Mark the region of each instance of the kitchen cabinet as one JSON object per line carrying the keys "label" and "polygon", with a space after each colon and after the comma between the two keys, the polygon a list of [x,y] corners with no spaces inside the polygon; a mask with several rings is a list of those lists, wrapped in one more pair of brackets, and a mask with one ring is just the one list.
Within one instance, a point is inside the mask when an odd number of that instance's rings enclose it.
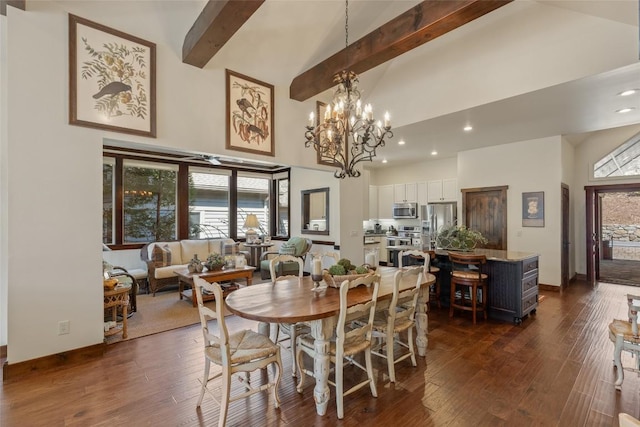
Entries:
{"label": "kitchen cabinet", "polygon": [[428,202],[444,202],[446,201],[453,202],[457,201],[458,192],[457,185],[457,179],[452,179],[434,180],[427,183]]}
{"label": "kitchen cabinet", "polygon": [[369,210],[367,219],[375,219],[379,218],[378,213],[378,187],[370,184],[368,192],[369,196],[368,201],[368,208]]}
{"label": "kitchen cabinet", "polygon": [[394,203],[417,202],[417,187],[416,183],[409,183],[405,184],[396,184],[393,186],[394,192]]}
{"label": "kitchen cabinet", "polygon": [[394,185],[383,185],[378,187],[378,219],[392,219],[393,217],[394,190]]}
{"label": "kitchen cabinet", "polygon": [[418,182],[417,184],[416,182],[417,196],[417,201],[418,205],[426,205],[428,202],[428,186],[427,182]]}
{"label": "kitchen cabinet", "polygon": [[[492,319],[511,321],[517,325],[521,323],[523,318],[530,314],[536,314],[539,298],[538,269],[539,259],[538,255],[530,253],[483,249],[476,249],[470,253],[483,254],[488,258],[484,272],[488,273],[488,317]],[[441,291],[441,296],[440,300],[443,306],[449,307],[450,299],[450,274],[451,266],[446,250],[437,249],[435,263],[441,270],[439,276]]]}

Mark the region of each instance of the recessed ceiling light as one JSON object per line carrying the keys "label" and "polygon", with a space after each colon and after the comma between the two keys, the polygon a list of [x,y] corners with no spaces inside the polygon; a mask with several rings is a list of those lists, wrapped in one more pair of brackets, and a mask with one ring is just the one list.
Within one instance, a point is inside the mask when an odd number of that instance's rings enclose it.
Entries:
{"label": "recessed ceiling light", "polygon": [[439,153],[435,150],[434,149],[431,153],[432,156],[434,156],[438,154]]}
{"label": "recessed ceiling light", "polygon": [[386,158],[385,157],[382,161],[382,163],[387,163],[388,162]]}
{"label": "recessed ceiling light", "polygon": [[629,96],[634,94],[639,91],[640,91],[640,89],[628,89],[630,90],[626,90],[618,94],[618,96]]}
{"label": "recessed ceiling light", "polygon": [[463,129],[464,131],[468,132],[472,130],[474,128],[470,125],[466,125]]}
{"label": "recessed ceiling light", "polygon": [[618,113],[627,113],[635,109],[634,107],[626,107],[628,108],[623,108],[615,111]]}
{"label": "recessed ceiling light", "polygon": [[402,139],[401,138],[398,142],[398,145],[405,145],[405,141]]}

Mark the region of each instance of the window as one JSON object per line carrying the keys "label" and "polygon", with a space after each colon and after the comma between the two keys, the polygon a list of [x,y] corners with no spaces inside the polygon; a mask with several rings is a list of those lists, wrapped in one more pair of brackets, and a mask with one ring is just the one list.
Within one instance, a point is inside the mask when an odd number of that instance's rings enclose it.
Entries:
{"label": "window", "polygon": [[594,178],[622,177],[623,176],[635,176],[640,175],[640,134],[636,134],[631,138],[600,160],[594,166]]}
{"label": "window", "polygon": [[114,217],[115,195],[115,187],[114,174],[115,162],[113,158],[104,158],[103,165],[103,244],[111,244],[115,242],[114,229]]}
{"label": "window", "polygon": [[283,177],[275,176],[277,192],[278,190],[277,211],[276,235],[288,237],[289,235],[289,182],[288,175],[285,173]]}
{"label": "window", "polygon": [[111,245],[141,245],[149,242],[188,239],[220,238],[243,239],[245,235],[244,223],[248,214],[255,214],[260,224],[255,230],[260,234],[289,238],[289,171],[267,172],[203,165],[194,161],[160,160],[156,158],[147,160],[139,153],[128,155],[116,153],[110,148],[103,156],[103,243]]}
{"label": "window", "polygon": [[229,229],[229,173],[225,171],[215,171],[194,167],[189,167],[189,226],[190,238],[226,238],[230,236]]}
{"label": "window", "polygon": [[123,231],[123,243],[132,243],[156,241],[175,240],[177,235],[176,221],[177,215],[177,205],[176,201],[177,191],[177,167],[169,165],[125,160],[123,171]]}
{"label": "window", "polygon": [[237,177],[237,237],[245,237],[244,223],[248,214],[256,214],[261,227],[257,231],[259,235],[269,234],[269,199],[271,179],[255,174],[249,174],[243,173]]}

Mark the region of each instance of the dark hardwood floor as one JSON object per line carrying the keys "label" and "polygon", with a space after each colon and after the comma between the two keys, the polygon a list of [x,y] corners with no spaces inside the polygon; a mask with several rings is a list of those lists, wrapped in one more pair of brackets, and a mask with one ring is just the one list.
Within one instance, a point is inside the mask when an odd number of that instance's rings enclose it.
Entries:
{"label": "dark hardwood floor", "polygon": [[[313,399],[313,380],[308,380],[303,394],[297,394],[291,374],[290,351],[283,350],[284,375],[280,390],[282,408],[274,409],[272,400],[264,393],[230,404],[228,426],[358,426],[367,425],[396,426],[618,426],[617,413],[624,412],[640,416],[640,378],[628,371],[620,393],[613,386],[615,375],[612,363],[613,346],[608,338],[607,326],[611,318],[626,318],[625,294],[637,288],[602,283],[594,288],[579,281],[562,293],[542,292],[544,298],[536,314],[524,320],[520,326],[488,321],[473,326],[468,316],[460,315],[450,320],[446,309],[432,309],[429,316],[429,341],[427,358],[419,358],[417,367],[411,367],[409,361],[401,362],[396,369],[397,384],[387,383],[386,366],[382,360],[373,358],[377,376],[378,398],[371,397],[368,386],[345,398],[345,419],[337,421],[335,401],[332,397],[326,416],[317,416]],[[200,327],[196,325],[111,345],[101,359],[4,383],[0,387],[0,426],[38,426],[99,425],[212,426],[217,424],[218,406],[207,396],[200,411],[195,408],[203,368],[202,337]],[[255,327],[255,323],[229,316],[229,328]],[[251,380],[258,383],[265,372],[254,372]],[[630,367],[632,362],[626,354],[623,363]]]}

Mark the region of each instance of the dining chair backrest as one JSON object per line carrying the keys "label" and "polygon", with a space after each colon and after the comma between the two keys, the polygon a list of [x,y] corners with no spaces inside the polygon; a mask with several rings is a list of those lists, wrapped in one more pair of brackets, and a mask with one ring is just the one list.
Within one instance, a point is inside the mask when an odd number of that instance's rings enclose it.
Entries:
{"label": "dining chair backrest", "polygon": [[340,259],[340,257],[338,253],[334,252],[325,252],[321,254],[321,255],[323,263],[324,265],[324,258],[330,258],[333,260],[331,264],[332,265],[337,264]]}
{"label": "dining chair backrest", "polygon": [[280,254],[270,259],[269,264],[270,273],[272,282],[275,283],[277,276],[277,271],[279,267],[280,263],[288,263],[293,262],[298,264],[298,272],[297,277],[303,277],[304,260],[301,258],[296,256]]}
{"label": "dining chair backrest", "polygon": [[[218,346],[220,350],[223,363],[230,362],[231,357],[229,343],[229,335],[224,316],[224,302],[222,289],[218,283],[210,283],[197,276],[193,277],[197,301],[199,314],[204,340],[205,348]],[[204,305],[203,300],[203,291],[213,294],[215,298],[215,310]],[[209,320],[215,320],[218,325],[219,332],[219,336],[214,335],[209,328]]]}
{"label": "dining chair backrest", "polygon": [[[375,274],[355,279],[351,281],[345,280],[340,286],[340,308],[336,330],[336,359],[343,357],[344,344],[349,341],[351,346],[357,342],[371,342],[371,330],[375,314],[375,310],[380,281],[380,275]],[[356,289],[359,285],[364,285],[368,287],[373,286],[373,290],[371,300],[348,307],[348,293],[352,290]],[[367,323],[353,322],[351,321],[359,318],[367,318]]]}
{"label": "dining chair backrest", "polygon": [[[388,323],[394,325],[397,320],[403,319],[414,320],[415,312],[420,289],[423,281],[423,266],[415,266],[406,268],[397,272],[394,276],[394,287],[392,299],[388,311]],[[406,280],[410,280],[415,282],[415,286],[404,290],[400,290],[401,285]],[[396,310],[397,306],[402,306],[403,310]]]}
{"label": "dining chair backrest", "polygon": [[414,250],[407,250],[398,252],[398,267],[403,269],[403,261],[404,257],[410,257],[418,260],[423,259],[423,273],[425,274],[429,272],[430,263],[431,257],[428,251]]}

